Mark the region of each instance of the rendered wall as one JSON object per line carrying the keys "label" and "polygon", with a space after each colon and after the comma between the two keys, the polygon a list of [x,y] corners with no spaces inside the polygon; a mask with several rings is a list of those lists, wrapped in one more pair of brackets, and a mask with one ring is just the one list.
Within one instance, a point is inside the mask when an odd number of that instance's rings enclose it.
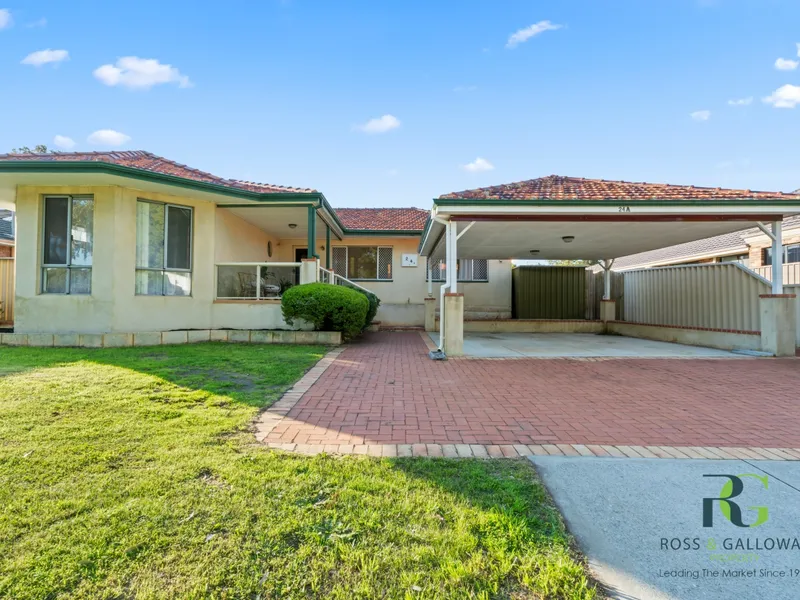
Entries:
{"label": "rendered wall", "polygon": [[[376,293],[382,302],[376,318],[384,326],[424,326],[424,299],[427,295],[426,266],[425,257],[418,256],[417,267],[402,267],[402,253],[418,254],[419,237],[363,236],[350,236],[341,241],[333,239],[331,246],[389,246],[393,248],[392,259],[392,281],[355,281],[360,285]],[[499,261],[493,260],[488,262],[489,282],[459,283],[458,292],[464,294],[464,314],[467,319],[511,318],[511,261]],[[294,249],[307,247],[307,239],[280,239],[278,261],[294,261]],[[324,240],[317,239],[317,251],[321,258],[321,265],[325,268]],[[432,288],[438,304],[440,283],[434,283]]]}
{"label": "rendered wall", "polygon": [[[180,196],[141,191],[114,186],[81,187],[77,186],[40,187],[22,186],[18,188],[16,201],[18,241],[15,316],[15,331],[21,333],[90,333],[167,331],[176,329],[251,328],[287,329],[277,304],[237,305],[214,303],[215,257],[228,261],[250,261],[265,260],[267,235],[234,215],[228,214],[218,218],[219,211],[213,203]],[[192,294],[185,297],[135,296],[136,204],[139,198],[193,207]],[[42,197],[47,194],[90,194],[94,196],[94,240],[91,295],[60,295],[40,294]],[[221,246],[216,248],[217,232],[220,231]]]}

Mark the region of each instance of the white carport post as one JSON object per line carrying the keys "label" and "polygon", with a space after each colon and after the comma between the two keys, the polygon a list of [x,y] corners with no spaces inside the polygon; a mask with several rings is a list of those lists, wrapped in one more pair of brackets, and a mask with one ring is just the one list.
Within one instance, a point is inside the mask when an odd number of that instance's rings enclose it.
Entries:
{"label": "white carport post", "polygon": [[427,289],[427,294],[424,299],[425,319],[425,331],[430,332],[435,331],[436,327],[435,319],[436,303],[436,299],[433,294],[433,284],[430,257],[425,257],[426,261]]}
{"label": "white carport post", "polygon": [[604,271],[604,292],[600,308],[600,318],[604,323],[616,320],[616,306],[615,302],[611,297],[611,268],[615,260],[611,260],[604,260],[599,263]]}
{"label": "white carport post", "polygon": [[760,295],[760,310],[761,350],[777,356],[795,356],[797,329],[796,296],[792,294],[784,294],[783,285],[783,262],[782,221],[773,221],[771,231],[762,222],[757,225],[772,241],[772,293]]}
{"label": "white carport post", "polygon": [[[457,244],[458,238],[457,221],[448,221],[446,227],[446,254],[445,258],[446,272],[446,282],[443,288],[441,310],[441,327],[442,349],[447,356],[458,356],[463,355],[463,294],[458,294],[457,255]],[[443,292],[446,287],[448,292]]]}

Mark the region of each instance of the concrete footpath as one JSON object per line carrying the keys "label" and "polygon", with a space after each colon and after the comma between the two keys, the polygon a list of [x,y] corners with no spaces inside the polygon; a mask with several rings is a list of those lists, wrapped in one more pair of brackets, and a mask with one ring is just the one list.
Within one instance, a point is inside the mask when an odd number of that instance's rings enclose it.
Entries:
{"label": "concrete footpath", "polygon": [[[800,598],[800,462],[712,460],[627,459],[530,456],[584,554],[595,577],[604,585],[610,598],[625,600],[743,600]],[[724,511],[719,498],[730,497],[730,511]]]}

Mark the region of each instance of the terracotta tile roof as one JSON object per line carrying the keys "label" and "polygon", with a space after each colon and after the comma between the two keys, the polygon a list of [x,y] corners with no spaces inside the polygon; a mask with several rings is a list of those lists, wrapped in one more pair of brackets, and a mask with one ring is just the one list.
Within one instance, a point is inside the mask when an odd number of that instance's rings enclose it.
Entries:
{"label": "terracotta tile roof", "polygon": [[335,211],[344,228],[348,230],[389,231],[395,230],[400,231],[422,231],[431,211],[415,208],[340,208]]}
{"label": "terracotta tile roof", "polygon": [[551,175],[546,177],[502,185],[450,193],[442,195],[439,199],[491,199],[514,200],[578,200],[593,201],[618,199],[633,200],[719,200],[749,198],[762,199],[800,199],[800,195],[777,192],[766,192],[676,185],[588,179]]}
{"label": "terracotta tile roof", "polygon": [[136,150],[130,151],[95,152],[63,152],[48,154],[0,154],[0,161],[26,161],[59,162],[63,161],[76,162],[103,162],[138,169],[149,172],[175,176],[185,179],[224,186],[230,188],[261,193],[317,193],[314,189],[289,187],[227,179],[163,158],[146,151]]}

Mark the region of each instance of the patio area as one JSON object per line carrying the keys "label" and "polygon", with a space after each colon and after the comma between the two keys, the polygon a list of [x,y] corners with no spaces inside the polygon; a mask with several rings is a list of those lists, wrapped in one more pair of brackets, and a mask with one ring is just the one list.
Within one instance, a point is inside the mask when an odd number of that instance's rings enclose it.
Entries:
{"label": "patio area", "polygon": [[[742,358],[742,354],[709,348],[612,335],[584,334],[570,333],[566,334],[554,333],[537,334],[527,333],[464,333],[464,355],[471,358],[665,358]],[[434,344],[439,345],[439,334],[433,331],[429,335]]]}
{"label": "patio area", "polygon": [[334,452],[337,445],[401,444],[570,445],[630,445],[635,446],[800,448],[800,416],[795,405],[800,376],[797,359],[753,358],[602,358],[480,359],[433,361],[427,358],[427,346],[420,332],[381,332],[367,335],[328,360],[325,371],[271,408],[259,425],[264,443],[311,445]]}

